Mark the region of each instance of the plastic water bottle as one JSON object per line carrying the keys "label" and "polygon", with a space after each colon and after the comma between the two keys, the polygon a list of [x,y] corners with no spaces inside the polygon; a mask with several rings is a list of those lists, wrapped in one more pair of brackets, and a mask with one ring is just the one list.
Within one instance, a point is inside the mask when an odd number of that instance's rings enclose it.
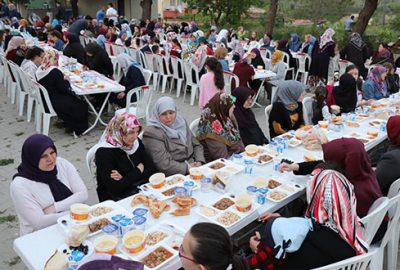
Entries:
{"label": "plastic water bottle", "polygon": [[268,189],[264,188],[260,188],[259,190],[258,188],[257,195],[257,203],[261,205],[264,205],[266,201],[266,195],[268,191]]}
{"label": "plastic water bottle", "polygon": [[245,168],[245,174],[252,174],[253,166],[253,161],[250,159],[246,159],[244,160]]}
{"label": "plastic water bottle", "polygon": [[273,170],[275,174],[277,174],[279,170],[279,167],[280,163],[278,158],[274,158],[273,161]]}
{"label": "plastic water bottle", "polygon": [[380,129],[382,132],[386,132],[386,126],[384,122],[381,122]]}

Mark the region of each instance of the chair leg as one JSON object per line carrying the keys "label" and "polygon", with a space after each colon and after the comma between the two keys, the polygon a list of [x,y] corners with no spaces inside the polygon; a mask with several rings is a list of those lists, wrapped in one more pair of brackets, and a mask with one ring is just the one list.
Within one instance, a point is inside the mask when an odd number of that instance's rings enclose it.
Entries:
{"label": "chair leg", "polygon": [[387,246],[387,269],[398,269],[396,268],[397,264],[398,251],[399,241],[399,232],[397,229],[394,234],[394,238],[390,239]]}
{"label": "chair leg", "polygon": [[186,84],[183,89],[184,91],[183,100],[183,104],[185,102],[187,89],[188,85]]}
{"label": "chair leg", "polygon": [[173,89],[174,86],[176,86],[175,81],[175,80],[179,80],[172,77],[171,80],[170,87],[170,89],[169,93],[171,93]]}
{"label": "chair leg", "polygon": [[163,78],[161,79],[162,85],[162,93],[165,93],[165,90],[168,78],[167,77],[162,75],[161,77]]}
{"label": "chair leg", "polygon": [[300,72],[301,71],[297,70],[295,78],[296,82],[298,79],[298,77]]}
{"label": "chair leg", "polygon": [[43,114],[43,134],[47,136],[48,136],[49,130],[50,121],[51,117],[49,114]]}
{"label": "chair leg", "polygon": [[17,85],[14,81],[11,86],[11,104],[15,104],[16,97]]}
{"label": "chair leg", "polygon": [[26,92],[20,91],[19,94],[19,98],[18,102],[19,100],[18,106],[19,116],[22,116],[23,114],[24,108],[25,98],[27,94]]}
{"label": "chair leg", "polygon": [[27,114],[27,121],[30,122],[31,122],[32,109],[33,109],[34,98],[33,98],[29,95],[28,94],[28,99]]}
{"label": "chair leg", "polygon": [[36,128],[36,132],[41,133],[42,133],[42,113],[39,107],[39,106],[36,105],[35,116]]}
{"label": "chair leg", "polygon": [[191,95],[190,105],[193,106],[195,101],[197,89],[197,86],[192,86]]}
{"label": "chair leg", "polygon": [[176,97],[179,98],[182,86],[182,84],[183,80],[181,79],[177,79],[177,92]]}

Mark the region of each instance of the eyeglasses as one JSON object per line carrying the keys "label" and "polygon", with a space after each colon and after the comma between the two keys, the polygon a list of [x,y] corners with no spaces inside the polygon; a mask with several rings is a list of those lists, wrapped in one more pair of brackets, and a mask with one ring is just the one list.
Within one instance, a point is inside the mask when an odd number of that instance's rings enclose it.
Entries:
{"label": "eyeglasses", "polygon": [[182,243],[179,248],[179,257],[182,258],[186,259],[196,264],[199,264],[193,259],[188,257],[183,254],[183,248]]}

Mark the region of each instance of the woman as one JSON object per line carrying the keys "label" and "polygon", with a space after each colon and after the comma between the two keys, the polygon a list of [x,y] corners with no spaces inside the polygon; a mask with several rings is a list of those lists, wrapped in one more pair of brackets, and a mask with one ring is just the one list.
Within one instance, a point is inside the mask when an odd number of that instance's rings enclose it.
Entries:
{"label": "woman", "polygon": [[5,54],[6,59],[12,61],[19,66],[20,66],[25,58],[26,48],[25,40],[20,36],[13,36],[10,40],[8,44],[6,49]]}
{"label": "woman", "polygon": [[134,27],[134,32],[133,30],[132,37],[135,38],[140,38],[141,36],[141,34],[140,27],[136,25]]}
{"label": "woman", "polygon": [[125,42],[125,41],[127,38],[127,32],[125,31],[120,31],[118,35],[117,40],[115,42],[116,45],[119,45],[123,46]]}
{"label": "woman", "polygon": [[377,53],[373,59],[372,64],[383,64],[384,62],[388,62],[392,64],[394,64],[394,59],[393,54],[386,43],[380,43],[378,49]]}
{"label": "woman", "polygon": [[335,43],[332,38],[335,32],[332,28],[328,28],[315,44],[313,49],[311,65],[310,71],[310,75],[316,76],[319,79],[323,79],[326,81],[328,76],[328,72],[330,60],[330,58],[335,56]]}
{"label": "woman", "polygon": [[305,40],[300,50],[303,53],[307,53],[311,58],[313,50],[315,42],[316,42],[316,38],[313,36],[309,34],[305,35]]}
{"label": "woman", "polygon": [[261,145],[268,144],[268,140],[263,133],[257,122],[254,114],[251,108],[253,101],[253,96],[256,93],[249,88],[245,87],[238,87],[233,90],[232,94],[236,99],[234,113],[236,119],[238,124],[240,135],[245,146],[251,144]]}
{"label": "woman", "polygon": [[148,122],[148,126],[145,130],[143,136],[143,140],[147,153],[151,158],[157,170],[162,172],[167,175],[180,174],[186,175],[191,167],[195,167],[199,166],[205,162],[202,146],[193,135],[185,120],[181,115],[177,114],[177,108],[174,100],[169,97],[160,97],[153,106],[150,118]]}
{"label": "woman", "polygon": [[180,58],[182,49],[181,45],[178,40],[179,39],[176,38],[172,39],[171,44],[172,46],[171,47],[170,54],[176,56]]}
{"label": "woman", "polygon": [[215,50],[215,52],[214,57],[218,60],[222,67],[223,71],[230,72],[229,65],[226,59],[225,59],[228,54],[228,50],[225,48],[221,47]]}
{"label": "woman", "polygon": [[383,63],[383,66],[387,68],[388,72],[386,77],[385,79],[385,83],[388,93],[389,94],[393,94],[399,92],[400,84],[399,76],[396,72],[396,70],[392,64],[388,62],[384,62],[386,63]]}
{"label": "woman", "polygon": [[336,105],[340,106],[340,111],[343,113],[348,113],[354,111],[357,105],[357,83],[353,76],[349,73],[344,73],[340,78],[339,85],[334,87],[332,92]]}
{"label": "woman", "polygon": [[376,167],[375,171],[378,181],[380,187],[384,196],[387,196],[390,186],[393,182],[400,178],[400,173],[399,169],[400,163],[400,116],[393,116],[389,118],[386,126],[387,130],[388,140],[389,138],[390,145],[386,153],[382,155]]}
{"label": "woman", "polygon": [[291,80],[280,82],[278,90],[272,102],[272,109],[269,118],[269,123],[270,137],[273,138],[279,135],[287,132],[291,130],[296,130],[304,125],[303,113],[302,108],[302,101],[304,97],[305,86],[300,82]]}
{"label": "woman", "polygon": [[198,40],[199,45],[194,55],[192,60],[194,65],[200,70],[204,69],[203,68],[208,55],[213,55],[213,53],[211,49],[206,45],[206,41],[205,37],[200,37]]}
{"label": "woman", "polygon": [[343,59],[347,60],[351,62],[358,67],[359,71],[360,74],[365,78],[367,74],[367,70],[364,65],[365,61],[369,58],[368,48],[366,44],[362,39],[361,35],[359,33],[355,32],[350,35],[348,43],[345,46],[340,52],[340,58]]}
{"label": "woman", "polygon": [[204,223],[200,222],[192,226],[188,232],[185,235],[179,250],[179,255],[182,265],[185,270],[196,270],[200,269],[215,270],[224,270],[228,269],[233,270],[247,270],[248,268],[243,260],[239,256],[234,254],[232,241],[227,231],[222,227],[216,224],[210,223]]}
{"label": "woman", "polygon": [[388,72],[387,68],[381,65],[376,65],[369,73],[366,81],[364,81],[363,88],[363,99],[366,100],[377,100],[388,97],[389,95],[387,88],[385,84],[385,79]]}
{"label": "woman", "polygon": [[200,109],[203,109],[204,107],[215,94],[220,92],[224,90],[224,77],[222,67],[219,61],[215,57],[211,57],[206,60],[205,64],[205,68],[207,72],[201,76],[200,82],[199,105]]}
{"label": "woman", "polygon": [[231,96],[224,93],[217,93],[207,104],[204,108],[201,115],[197,132],[197,138],[204,147],[205,157],[207,162],[215,160],[219,158],[229,158],[232,154],[244,151],[244,146],[240,136],[237,123],[233,113],[235,107],[234,100]]}
{"label": "woman", "polygon": [[271,53],[274,52],[275,48],[272,46],[271,45],[271,38],[267,35],[269,34],[265,34],[263,40],[263,45],[261,47],[262,49],[266,49],[270,51]]}
{"label": "woman", "polygon": [[[360,202],[356,198],[352,184],[339,172],[332,170],[324,170],[313,177],[308,186],[307,190],[308,206],[305,215],[304,225],[298,223],[299,218],[282,218],[277,214],[266,213],[259,218],[267,223],[265,229],[265,240],[261,241],[252,237],[250,241],[250,247],[258,254],[252,264],[253,268],[285,270],[289,269],[304,270],[317,268],[355,256],[365,254],[368,247],[363,235],[363,228],[357,213],[356,209]],[[275,257],[278,253],[275,243],[276,239],[292,242],[292,246],[297,245],[298,249],[292,252],[286,251],[285,258],[276,263]],[[303,237],[294,234],[288,230],[292,228],[298,232],[302,231],[298,224],[305,226],[306,230],[312,227]],[[260,254],[274,253],[270,260],[262,260]],[[269,264],[271,268],[260,268],[262,264]],[[273,269],[271,264],[275,264]]]}
{"label": "woman", "polygon": [[44,51],[40,48],[35,46],[30,48],[29,48],[26,53],[26,60],[22,63],[21,68],[24,72],[25,72],[33,79],[35,79],[35,76],[37,68],[41,65],[44,54]]}
{"label": "woman", "polygon": [[[117,63],[122,71],[122,77],[119,82],[119,83],[125,87],[125,91],[116,94],[112,94],[110,101],[121,107],[126,107],[126,96],[129,91],[133,89],[146,84],[145,80],[143,75],[141,66],[135,61],[127,54],[119,54],[116,58]],[[136,96],[133,96],[133,101],[136,101]]]}
{"label": "woman", "polygon": [[312,107],[312,121],[313,125],[317,125],[319,121],[325,120],[325,121],[330,119],[331,117],[330,111],[326,101],[328,96],[328,92],[326,87],[322,85],[317,87],[316,87],[313,98]]}
{"label": "woman", "polygon": [[86,63],[86,52],[80,41],[78,36],[74,34],[67,34],[66,38],[68,42],[67,43],[63,51],[63,54],[68,57],[71,57],[77,59],[77,61],[83,65],[87,64]]}
{"label": "woman", "polygon": [[37,34],[35,30],[30,26],[29,27],[29,22],[25,19],[21,19],[20,22],[20,26],[18,27],[18,31],[20,31],[22,33],[27,33],[32,36],[35,37],[37,36]]}
{"label": "woman", "polygon": [[249,43],[253,41],[258,41],[257,36],[257,32],[256,31],[252,31],[249,37]]}
{"label": "woman", "polygon": [[113,74],[113,66],[110,58],[107,53],[101,46],[94,42],[90,42],[92,43],[87,44],[85,48],[86,54],[86,64],[89,69],[94,70],[105,76],[109,78],[112,78]]}
{"label": "woman", "polygon": [[243,40],[247,37],[248,33],[246,30],[244,30],[243,26],[239,26],[238,28],[237,35],[240,40]]}
{"label": "woman", "polygon": [[262,66],[262,69],[265,69],[265,63],[262,57],[260,52],[257,48],[253,48],[251,51],[251,63],[254,68],[259,68],[257,67]]}
{"label": "woman", "polygon": [[232,61],[237,62],[243,57],[244,53],[243,45],[242,44],[237,37],[235,33],[232,38],[230,43],[229,46],[232,50]]}
{"label": "woman", "polygon": [[66,127],[68,132],[73,132],[75,136],[82,134],[88,127],[88,107],[87,103],[77,98],[71,90],[70,84],[64,77],[63,73],[58,68],[58,53],[54,50],[47,50],[43,59],[42,65],[36,70],[36,78],[39,83],[45,87],[48,92],[52,106],[60,119],[64,121]]}
{"label": "woman", "polygon": [[369,209],[376,199],[382,196],[382,194],[374,171],[371,166],[370,160],[362,142],[357,139],[351,138],[341,138],[322,144],[322,148],[325,164],[321,161],[316,161],[290,164],[284,163],[280,165],[279,170],[282,171],[293,171],[294,174],[299,175],[304,175],[312,173],[316,167],[333,167],[338,170],[342,170],[347,179],[354,187],[355,194],[358,202],[357,207],[358,216],[363,217],[367,214]]}
{"label": "woman", "polygon": [[279,50],[285,53],[289,56],[289,66],[292,68],[296,68],[297,62],[296,64],[296,60],[293,56],[288,47],[288,41],[286,40],[279,40],[277,43],[276,50]]}
{"label": "woman", "polygon": [[100,201],[111,200],[117,201],[132,195],[138,192],[137,187],[146,182],[154,171],[154,166],[151,161],[146,152],[142,142],[138,137],[142,129],[139,121],[135,115],[127,113],[123,113],[113,117],[108,124],[100,140],[91,151],[95,152],[95,160],[97,171],[96,175],[97,181],[97,193]]}
{"label": "woman", "polygon": [[67,215],[71,205],[75,203],[81,203],[87,200],[88,196],[87,190],[75,167],[68,161],[63,158],[57,156],[57,150],[52,140],[47,136],[40,134],[36,134],[27,138],[23,145],[21,155],[21,163],[18,168],[18,172],[14,175],[10,187],[10,193],[20,224],[20,236],[24,235],[52,225],[56,223],[58,218],[62,216]]}
{"label": "woman", "polygon": [[283,60],[283,52],[279,50],[275,50],[272,55],[271,58],[271,64],[269,69],[277,75],[268,79],[268,81],[280,81],[285,79],[286,71],[287,67],[285,62]]}
{"label": "woman", "polygon": [[300,36],[296,33],[292,33],[291,36],[290,40],[288,44],[288,49],[293,52],[298,52],[302,44],[300,40]]}
{"label": "woman", "polygon": [[233,73],[238,76],[239,80],[239,86],[241,86],[246,87],[252,83],[255,72],[253,67],[249,64],[248,64],[251,60],[251,58],[250,53],[249,55],[245,55],[245,57],[240,61],[235,64],[234,68]]}
{"label": "woman", "polygon": [[54,48],[59,51],[62,51],[64,46],[63,38],[61,33],[60,32],[56,30],[52,30],[47,34],[47,38],[48,44]]}

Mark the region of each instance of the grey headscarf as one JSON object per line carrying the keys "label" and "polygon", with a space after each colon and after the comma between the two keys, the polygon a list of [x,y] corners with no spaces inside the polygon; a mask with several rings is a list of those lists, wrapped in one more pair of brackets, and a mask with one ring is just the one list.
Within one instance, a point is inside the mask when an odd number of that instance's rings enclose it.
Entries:
{"label": "grey headscarf", "polygon": [[169,138],[174,139],[180,139],[181,142],[186,145],[187,143],[187,126],[186,122],[184,118],[178,114],[176,116],[176,120],[171,126],[167,126],[163,124],[160,120],[160,115],[165,112],[169,110],[177,112],[177,108],[174,100],[170,97],[165,96],[158,99],[154,105],[148,123],[149,126],[155,126],[163,130]]}
{"label": "grey headscarf", "polygon": [[121,53],[116,57],[116,61],[117,61],[120,67],[126,76],[130,66],[132,65],[140,69],[143,74],[143,70],[142,68],[132,57],[127,54],[123,53]]}
{"label": "grey headscarf", "polygon": [[278,83],[277,82],[278,89],[273,101],[273,103],[275,102],[279,102],[283,103],[286,109],[290,111],[293,111],[297,109],[298,105],[297,101],[306,88],[304,84],[298,81],[294,80],[285,80],[287,81],[282,81]]}

